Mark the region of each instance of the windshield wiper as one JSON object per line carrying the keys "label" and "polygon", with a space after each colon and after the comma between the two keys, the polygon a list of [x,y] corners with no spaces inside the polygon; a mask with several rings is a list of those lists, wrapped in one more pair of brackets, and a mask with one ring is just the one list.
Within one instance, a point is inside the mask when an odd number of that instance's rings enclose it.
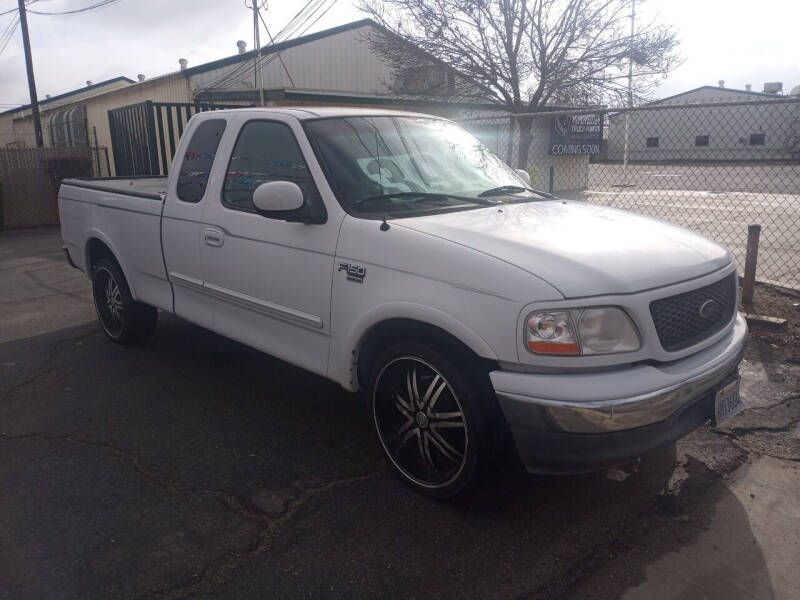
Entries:
{"label": "windshield wiper", "polygon": [[356,206],[360,206],[367,203],[377,202],[394,199],[409,198],[417,198],[417,201],[432,200],[442,200],[451,199],[488,206],[493,204],[492,202],[476,197],[461,196],[452,194],[425,192],[396,192],[373,196],[361,199],[352,203]]}
{"label": "windshield wiper", "polygon": [[525,187],[513,185],[506,185],[500,186],[484,191],[477,195],[480,197],[484,197],[507,195],[520,193],[526,191],[539,195],[546,198],[555,198],[553,195],[533,189]]}

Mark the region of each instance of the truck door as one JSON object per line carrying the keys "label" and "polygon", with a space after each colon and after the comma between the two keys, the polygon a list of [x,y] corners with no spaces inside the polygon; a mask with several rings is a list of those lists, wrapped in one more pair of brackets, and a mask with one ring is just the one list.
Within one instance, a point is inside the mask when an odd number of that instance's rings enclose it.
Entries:
{"label": "truck door", "polygon": [[207,292],[212,299],[215,330],[251,346],[320,374],[325,374],[329,349],[331,284],[335,249],[340,219],[329,219],[323,224],[294,223],[265,217],[256,211],[252,199],[254,189],[265,181],[293,181],[299,185],[307,199],[321,201],[304,155],[311,157],[311,150],[297,121],[289,117],[284,121],[279,114],[264,120],[243,113],[236,118],[241,127],[232,149],[222,185],[213,197],[206,197],[206,225],[214,234],[205,240],[202,248]]}
{"label": "truck door", "polygon": [[209,178],[220,142],[227,126],[227,119],[214,117],[200,120],[194,128],[187,131],[179,145],[173,167],[177,172],[172,174],[162,218],[162,243],[167,274],[172,285],[175,313],[188,320],[208,328],[213,327],[213,312],[207,296],[203,292],[203,270],[201,246],[206,243],[208,234],[204,225],[204,211],[209,201],[207,193]]}

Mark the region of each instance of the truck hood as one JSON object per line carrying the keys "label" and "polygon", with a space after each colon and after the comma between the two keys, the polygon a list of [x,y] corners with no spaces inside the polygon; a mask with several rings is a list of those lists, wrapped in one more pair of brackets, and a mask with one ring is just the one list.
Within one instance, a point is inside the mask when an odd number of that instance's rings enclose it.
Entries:
{"label": "truck hood", "polygon": [[554,286],[567,298],[638,292],[701,276],[730,264],[731,257],[727,250],[700,235],[683,228],[627,212],[577,201],[545,200],[397,220],[395,224],[472,248],[534,274]]}

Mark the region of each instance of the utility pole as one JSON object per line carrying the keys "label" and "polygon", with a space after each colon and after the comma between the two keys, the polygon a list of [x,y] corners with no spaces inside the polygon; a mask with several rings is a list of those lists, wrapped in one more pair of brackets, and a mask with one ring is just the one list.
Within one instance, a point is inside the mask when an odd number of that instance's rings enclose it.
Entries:
{"label": "utility pole", "polygon": [[254,62],[254,80],[259,92],[259,106],[264,107],[264,97],[262,79],[262,75],[260,65],[260,37],[259,14],[259,0],[252,0],[253,4],[254,40],[255,51]]}
{"label": "utility pole", "polygon": [[[631,13],[630,17],[631,23],[631,28],[629,48],[628,75],[627,105],[628,109],[632,108],[633,102],[632,82],[633,78],[633,58],[635,27],[635,4],[636,0],[632,0],[631,5]],[[624,153],[623,160],[625,184],[628,184],[628,158],[629,136],[629,121],[630,111],[626,111],[625,115],[624,130]]]}
{"label": "utility pole", "polygon": [[25,0],[18,0],[19,16],[25,56],[32,114],[34,125],[36,143],[37,147],[43,147],[43,139],[40,114],[34,76],[31,51],[28,30],[25,4]]}

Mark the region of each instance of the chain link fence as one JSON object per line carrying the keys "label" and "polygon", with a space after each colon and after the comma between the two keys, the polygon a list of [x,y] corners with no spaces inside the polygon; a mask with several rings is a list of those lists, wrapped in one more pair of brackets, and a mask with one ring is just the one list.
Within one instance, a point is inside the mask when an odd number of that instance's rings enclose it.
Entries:
{"label": "chain link fence", "polygon": [[91,156],[87,147],[67,148],[37,148],[22,148],[0,149],[0,225],[0,229],[9,229],[59,224],[57,197],[61,180],[69,177],[90,176],[92,172]]}
{"label": "chain link fence", "polygon": [[[628,210],[691,228],[728,247],[743,271],[748,224],[761,224],[757,280],[800,291],[800,98],[775,98],[757,101],[651,105],[629,109],[594,109],[544,112],[526,116],[477,117],[459,122],[513,167],[528,169],[534,187],[567,198]],[[561,136],[562,117],[573,117],[573,122],[593,124],[575,128],[594,129],[575,144],[564,144]],[[524,141],[524,128],[529,126],[532,137],[529,144]]]}

